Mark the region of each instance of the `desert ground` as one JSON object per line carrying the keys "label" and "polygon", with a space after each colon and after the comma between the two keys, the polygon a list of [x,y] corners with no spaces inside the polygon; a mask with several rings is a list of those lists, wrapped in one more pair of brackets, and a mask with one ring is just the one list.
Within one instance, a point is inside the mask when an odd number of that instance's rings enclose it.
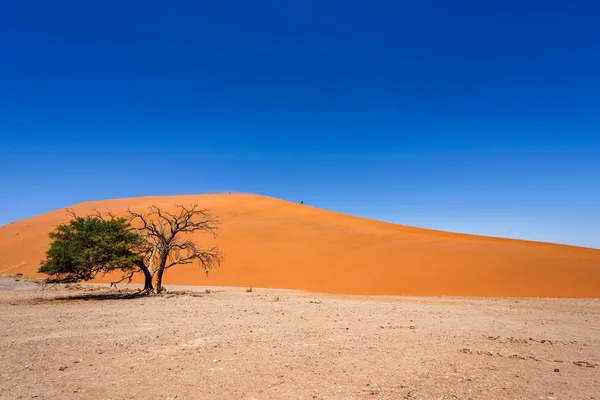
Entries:
{"label": "desert ground", "polygon": [[[184,265],[169,271],[165,276],[165,284],[281,288],[335,294],[425,296],[480,296],[600,298],[600,250],[554,244],[452,233],[374,221],[262,196],[245,194],[205,195],[145,197],[79,203],[71,208],[79,215],[90,215],[95,210],[122,215],[129,208],[140,213],[153,204],[171,212],[176,204],[197,204],[219,218],[221,228],[217,240],[199,234],[192,237],[201,247],[216,244],[225,255],[225,262],[206,277],[196,265]],[[0,227],[0,276],[20,273],[34,277],[49,245],[48,233],[70,218],[64,208]],[[110,282],[115,277],[106,277],[103,282]]]}
{"label": "desert ground", "polygon": [[296,291],[254,288],[252,292],[232,287],[168,287],[168,294],[137,298],[129,292],[101,286],[45,286],[4,277],[0,282],[0,399],[440,399],[600,399],[600,299],[570,299],[356,296],[319,294]]}

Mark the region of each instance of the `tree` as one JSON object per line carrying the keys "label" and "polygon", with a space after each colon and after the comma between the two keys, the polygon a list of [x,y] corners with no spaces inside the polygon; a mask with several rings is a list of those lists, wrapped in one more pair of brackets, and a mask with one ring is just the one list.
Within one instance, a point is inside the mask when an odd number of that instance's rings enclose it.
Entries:
{"label": "tree", "polygon": [[149,207],[146,212],[139,213],[128,210],[130,221],[135,228],[135,232],[144,237],[146,244],[140,253],[143,259],[139,266],[145,277],[145,284],[144,291],[149,293],[154,292],[159,293],[163,291],[162,280],[166,270],[177,265],[187,264],[198,262],[207,275],[208,271],[220,265],[223,259],[222,253],[215,247],[206,250],[200,249],[194,241],[190,238],[190,234],[196,232],[204,232],[216,237],[218,230],[218,219],[211,216],[207,210],[199,209],[197,205],[191,205],[190,207],[176,206],[176,212],[171,213],[156,206]]}
{"label": "tree", "polygon": [[133,274],[138,268],[144,259],[133,250],[144,246],[144,239],[131,229],[131,225],[126,218],[116,218],[104,219],[96,216],[78,217],[71,211],[73,219],[67,223],[59,225],[56,230],[50,234],[52,242],[46,254],[46,259],[42,261],[38,272],[48,274],[50,279],[65,281],[86,281],[92,279],[99,274],[103,274],[117,270]]}
{"label": "tree", "polygon": [[68,212],[74,218],[66,224],[59,225],[50,235],[53,241],[38,271],[49,275],[50,279],[65,281],[87,281],[101,274],[117,271],[124,273],[119,283],[126,279],[131,280],[135,273],[141,272],[144,276],[144,294],[163,292],[162,280],[165,271],[173,266],[198,262],[205,273],[221,264],[223,257],[218,248],[214,247],[207,250],[201,249],[189,235],[195,232],[208,233],[216,237],[218,229],[218,220],[210,215],[208,211],[199,209],[196,204],[189,207],[177,206],[174,214],[155,206],[149,207],[146,212],[139,213],[128,210],[129,218],[118,218],[111,214],[106,217],[96,211],[96,216],[77,217],[73,211]]}

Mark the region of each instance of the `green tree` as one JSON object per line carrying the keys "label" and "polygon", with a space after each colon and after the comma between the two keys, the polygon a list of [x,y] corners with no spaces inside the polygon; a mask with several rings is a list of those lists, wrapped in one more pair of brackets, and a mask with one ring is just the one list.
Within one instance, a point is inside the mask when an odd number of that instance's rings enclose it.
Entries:
{"label": "green tree", "polygon": [[94,278],[99,274],[105,274],[117,270],[130,275],[139,270],[143,260],[138,253],[138,249],[143,249],[145,245],[144,238],[132,230],[127,219],[111,217],[107,219],[94,216],[78,217],[73,214],[74,218],[67,223],[59,225],[54,232],[50,233],[51,244],[46,254],[46,259],[42,261],[38,272],[48,274],[50,279],[65,281],[86,281]]}

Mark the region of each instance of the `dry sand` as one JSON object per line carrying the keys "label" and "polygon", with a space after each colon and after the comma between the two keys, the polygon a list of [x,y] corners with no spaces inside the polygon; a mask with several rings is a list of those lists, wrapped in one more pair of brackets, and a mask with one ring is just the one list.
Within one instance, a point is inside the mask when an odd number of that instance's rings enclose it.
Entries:
{"label": "dry sand", "polygon": [[[377,295],[470,296],[600,297],[600,250],[542,243],[457,234],[384,223],[321,210],[307,206],[255,195],[198,195],[194,196],[148,197],[83,203],[73,207],[80,216],[91,213],[94,207],[103,212],[123,213],[128,207],[140,212],[152,205],[170,208],[175,204],[196,203],[221,217],[222,227],[217,243],[226,257],[225,264],[206,278],[197,266],[183,266],[165,273],[165,284],[179,284],[282,288],[332,293]],[[34,277],[49,244],[48,233],[69,218],[63,209],[0,227],[0,275],[21,273]],[[198,237],[201,242],[210,239]]]}
{"label": "dry sand", "polygon": [[128,299],[113,299],[120,294],[104,290],[86,292],[55,287],[42,290],[34,284],[0,278],[0,399],[408,399],[600,399],[600,300],[583,299],[498,299],[340,296],[255,288],[251,294],[240,288],[211,288],[211,294],[196,286],[195,293],[182,295],[171,292],[167,295]]}

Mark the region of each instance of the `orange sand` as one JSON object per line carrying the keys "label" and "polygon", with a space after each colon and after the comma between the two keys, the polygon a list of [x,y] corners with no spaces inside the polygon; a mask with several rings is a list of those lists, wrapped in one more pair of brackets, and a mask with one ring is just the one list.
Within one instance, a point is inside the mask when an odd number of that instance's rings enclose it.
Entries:
{"label": "orange sand", "polygon": [[[600,250],[562,245],[459,234],[397,225],[359,218],[257,195],[223,194],[134,198],[82,203],[73,207],[78,215],[90,214],[94,206],[101,212],[112,211],[118,214],[128,209],[140,211],[151,205],[169,208],[176,204],[197,203],[221,218],[221,230],[217,243],[226,257],[223,265],[206,276],[196,265],[178,266],[165,273],[165,285],[174,284],[284,288],[343,294],[489,296],[576,297],[600,297]],[[0,274],[11,275],[19,273],[34,277],[49,243],[48,234],[58,224],[69,220],[62,209],[0,227]],[[198,240],[213,242],[210,238],[199,236]]]}

